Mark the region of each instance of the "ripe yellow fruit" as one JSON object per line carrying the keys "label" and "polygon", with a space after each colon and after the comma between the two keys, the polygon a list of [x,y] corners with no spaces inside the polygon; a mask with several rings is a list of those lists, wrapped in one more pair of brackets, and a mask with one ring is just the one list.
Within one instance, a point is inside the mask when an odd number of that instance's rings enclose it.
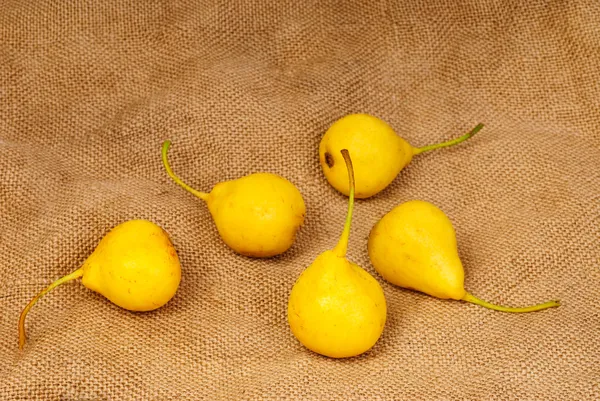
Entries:
{"label": "ripe yellow fruit", "polygon": [[343,150],[351,182],[348,212],[344,229],[338,243],[334,249],[323,252],[307,267],[294,284],[288,303],[288,321],[293,334],[305,347],[320,354],[335,358],[352,357],[366,352],[377,342],[384,328],[387,314],[386,303],[383,291],[380,285],[368,272],[346,259],[346,255],[354,200],[352,165],[347,150]]}
{"label": "ripe yellow fruit", "polygon": [[484,126],[480,123],[469,133],[450,141],[418,148],[414,147],[395,133],[393,129],[384,121],[376,117],[366,114],[350,114],[333,123],[322,138],[319,147],[319,158],[325,177],[334,188],[345,195],[349,195],[348,176],[340,153],[341,149],[348,149],[352,156],[355,172],[356,198],[367,198],[373,196],[387,187],[405,166],[409,164],[413,156],[427,151],[460,143],[468,139],[480,130]]}
{"label": "ripe yellow fruit", "polygon": [[233,180],[222,182],[215,185],[210,193],[201,192],[190,187],[174,174],[168,163],[167,154],[170,145],[170,141],[165,141],[162,148],[162,160],[168,175],[181,187],[206,202],[220,236],[229,247],[241,255],[260,258],[271,257],[285,252],[292,246],[297,232],[304,221],[306,210],[302,195],[296,187],[286,179],[278,175],[269,173],[255,173]]}
{"label": "ripe yellow fruit", "polygon": [[374,267],[389,282],[402,287],[422,292],[441,299],[461,300],[499,311],[520,313],[534,311],[559,306],[559,301],[551,301],[541,304],[519,308],[508,307],[492,304],[476,297],[464,290],[464,270],[458,254],[455,232],[451,222],[441,210],[429,202],[414,200],[402,204],[394,208],[375,224],[370,233],[368,243],[369,256]]}
{"label": "ripe yellow fruit", "polygon": [[19,321],[19,347],[23,348],[26,340],[25,319],[29,311],[41,297],[57,286],[69,281],[81,278],[84,286],[104,296],[113,303],[125,309],[133,311],[151,311],[164,305],[176,294],[181,278],[181,268],[177,254],[167,234],[161,227],[147,220],[129,220],[115,227],[104,237],[79,269],[55,281],[33,298],[22,312]]}

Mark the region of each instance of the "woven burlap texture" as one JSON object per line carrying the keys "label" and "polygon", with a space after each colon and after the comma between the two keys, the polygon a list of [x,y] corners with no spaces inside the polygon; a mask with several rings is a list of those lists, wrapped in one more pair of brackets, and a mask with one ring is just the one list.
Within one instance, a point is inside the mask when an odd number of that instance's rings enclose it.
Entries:
{"label": "woven burlap texture", "polygon": [[[0,399],[5,400],[560,400],[600,400],[600,244],[600,4],[596,1],[287,1],[237,0],[179,1],[8,1],[2,3],[0,20]],[[318,142],[332,121],[352,112],[367,112],[385,120],[415,147],[454,138],[483,121],[485,128],[467,143],[418,156],[384,192],[356,204],[348,257],[379,279],[388,302],[388,321],[378,344],[363,356],[344,360],[328,359],[305,350],[291,334],[286,319],[287,300],[294,281],[319,253],[334,246],[342,228],[348,200],[326,183],[318,162]],[[427,200],[439,206],[454,223],[469,292],[490,301],[515,307],[560,298],[562,307],[531,314],[506,314],[455,301],[444,301],[386,284],[370,265],[365,241],[373,224],[395,205],[411,199]],[[150,219],[169,231],[182,263],[182,282],[176,297],[160,310],[142,315],[122,310],[76,282],[59,287],[37,304],[27,319],[29,341],[23,353],[17,349],[17,316],[31,297],[50,282],[78,268],[110,227],[133,217]],[[261,170],[281,174],[299,187],[307,206],[306,222],[291,250],[274,259],[256,260],[234,254],[220,239],[205,204],[172,183],[160,163],[160,145],[165,138],[173,141],[170,156],[174,170],[193,187],[208,191],[216,183]]]}

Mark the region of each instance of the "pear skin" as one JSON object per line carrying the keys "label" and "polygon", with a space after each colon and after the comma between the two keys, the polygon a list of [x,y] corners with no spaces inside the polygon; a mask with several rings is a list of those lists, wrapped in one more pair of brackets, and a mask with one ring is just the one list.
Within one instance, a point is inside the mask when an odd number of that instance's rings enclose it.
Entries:
{"label": "pear skin", "polygon": [[441,210],[431,204],[420,201],[411,201],[396,207],[382,218],[371,230],[368,241],[369,256],[374,267],[386,280],[398,286],[423,292],[437,298],[461,300],[464,296],[464,273],[458,253],[455,232],[451,222]]}
{"label": "pear skin", "polygon": [[414,200],[402,204],[394,208],[375,224],[370,233],[368,241],[368,253],[374,268],[388,281],[398,286],[422,292],[437,298],[466,301],[499,311],[519,313],[528,312],[559,306],[559,301],[551,301],[537,305],[520,308],[506,307],[492,304],[475,297],[464,289],[464,270],[458,254],[455,231],[450,220],[439,208],[429,202]]}
{"label": "pear skin", "polygon": [[418,148],[413,146],[394,132],[388,124],[379,118],[366,114],[351,114],[341,118],[332,124],[322,138],[319,147],[319,158],[325,177],[334,188],[345,195],[349,195],[348,176],[340,153],[340,149],[348,149],[352,155],[356,177],[355,178],[356,191],[355,196],[359,198],[368,198],[375,195],[387,187],[395,178],[411,161],[414,156],[424,152],[454,145],[462,142],[470,138],[483,128],[482,124],[477,125],[472,131],[458,138],[445,142]]}
{"label": "pear skin", "polygon": [[347,150],[342,150],[349,171],[350,183],[350,192],[348,212],[344,229],[337,245],[333,250],[328,250],[319,255],[308,268],[304,270],[294,285],[290,294],[288,305],[288,320],[292,333],[305,347],[319,354],[334,358],[344,358],[359,355],[372,348],[379,338],[384,328],[386,320],[386,303],[383,291],[378,282],[367,272],[357,265],[347,260],[346,256],[354,201],[354,192],[352,164]]}
{"label": "pear skin", "polygon": [[181,268],[177,254],[167,234],[161,227],[147,220],[131,220],[118,225],[103,237],[93,252],[79,269],[55,281],[34,297],[22,311],[19,321],[19,349],[23,348],[26,342],[25,319],[29,311],[42,296],[61,284],[80,278],[84,286],[104,296],[113,303],[125,309],[133,311],[150,311],[159,308],[165,304],[176,294],[181,278]]}
{"label": "pear skin", "polygon": [[210,193],[201,192],[190,187],[174,174],[167,160],[167,154],[171,141],[164,141],[162,149],[162,160],[168,175],[181,187],[206,202],[221,239],[234,251],[245,256],[260,258],[266,258],[284,253],[292,246],[297,232],[304,222],[306,212],[305,203],[299,190],[288,180],[278,175],[269,173],[255,173],[233,180],[222,182],[214,186]]}

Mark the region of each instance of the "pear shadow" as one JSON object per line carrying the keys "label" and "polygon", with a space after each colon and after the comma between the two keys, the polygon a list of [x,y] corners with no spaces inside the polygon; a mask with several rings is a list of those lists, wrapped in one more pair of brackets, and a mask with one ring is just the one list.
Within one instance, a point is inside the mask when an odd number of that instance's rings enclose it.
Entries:
{"label": "pear shadow", "polygon": [[297,348],[299,352],[307,352],[311,358],[329,363],[342,363],[351,364],[363,361],[375,360],[385,356],[385,352],[381,342],[385,332],[385,327],[384,331],[375,344],[368,350],[356,356],[336,358],[320,354],[306,347],[296,340],[297,342]]}

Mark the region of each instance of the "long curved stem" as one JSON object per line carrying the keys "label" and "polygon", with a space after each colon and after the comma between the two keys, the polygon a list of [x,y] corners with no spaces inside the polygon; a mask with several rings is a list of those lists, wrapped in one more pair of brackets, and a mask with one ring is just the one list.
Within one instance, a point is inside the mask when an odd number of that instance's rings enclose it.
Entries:
{"label": "long curved stem", "polygon": [[25,319],[29,311],[37,302],[40,298],[53,289],[58,286],[66,282],[77,279],[83,276],[83,266],[72,273],[65,276],[55,281],[46,288],[36,295],[27,305],[22,312],[20,316],[18,325],[19,335],[19,349],[23,349],[26,341],[25,323]]}
{"label": "long curved stem", "polygon": [[192,188],[186,184],[178,177],[174,174],[168,162],[167,155],[168,150],[172,142],[168,140],[163,142],[162,149],[162,161],[168,175],[173,179],[175,183],[179,185],[186,190],[201,199],[205,201],[208,199],[209,194],[204,192],[199,191]]}
{"label": "long curved stem", "polygon": [[334,250],[337,255],[341,257],[345,257],[347,250],[352,217],[354,204],[355,184],[353,165],[349,153],[347,149],[342,149],[341,152],[347,167],[349,179],[349,199],[348,210],[344,227],[342,234]]}
{"label": "long curved stem", "polygon": [[441,143],[424,146],[425,147],[415,148],[413,146],[413,154],[416,155],[428,151],[440,148],[451,146],[465,141],[473,136],[485,126],[481,123],[468,133],[455,139],[451,140]]}
{"label": "long curved stem", "polygon": [[489,303],[478,298],[467,292],[461,300],[475,304],[491,309],[504,312],[517,313],[521,313],[532,312],[560,306],[560,302],[556,300],[551,301],[536,305],[525,307],[518,308],[508,307],[501,306]]}

